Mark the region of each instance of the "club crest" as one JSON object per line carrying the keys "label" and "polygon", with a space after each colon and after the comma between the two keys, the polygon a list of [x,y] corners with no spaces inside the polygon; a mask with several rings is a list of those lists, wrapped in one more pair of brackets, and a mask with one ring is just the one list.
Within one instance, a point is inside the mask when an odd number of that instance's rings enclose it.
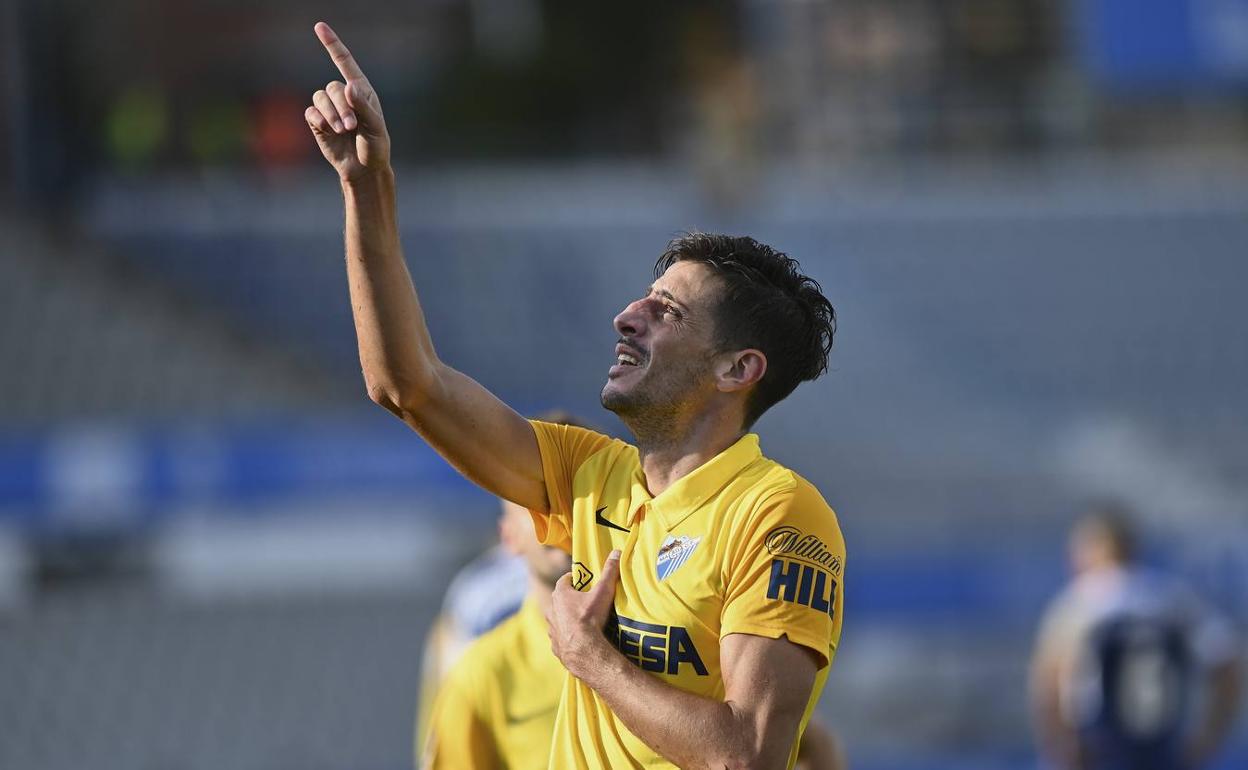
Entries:
{"label": "club crest", "polygon": [[656,570],[659,581],[665,580],[673,572],[685,563],[699,544],[702,538],[700,537],[694,538],[683,535],[678,537],[668,536],[659,549],[656,562]]}

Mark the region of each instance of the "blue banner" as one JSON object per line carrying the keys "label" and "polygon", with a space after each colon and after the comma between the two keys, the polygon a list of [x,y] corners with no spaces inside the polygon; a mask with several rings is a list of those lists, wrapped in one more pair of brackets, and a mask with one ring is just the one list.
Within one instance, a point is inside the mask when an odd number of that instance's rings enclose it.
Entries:
{"label": "blue banner", "polygon": [[1164,91],[1237,89],[1248,85],[1248,0],[1084,0],[1076,6],[1077,49],[1080,62],[1097,83],[1108,88],[1126,91]]}
{"label": "blue banner", "polygon": [[229,427],[187,427],[141,428],[101,425],[0,437],[0,518],[21,529],[43,531],[77,527],[140,528],[178,508],[193,505],[244,510],[274,503],[354,496],[369,499],[437,494],[480,494],[405,426],[387,421],[322,419],[294,423],[286,421]]}

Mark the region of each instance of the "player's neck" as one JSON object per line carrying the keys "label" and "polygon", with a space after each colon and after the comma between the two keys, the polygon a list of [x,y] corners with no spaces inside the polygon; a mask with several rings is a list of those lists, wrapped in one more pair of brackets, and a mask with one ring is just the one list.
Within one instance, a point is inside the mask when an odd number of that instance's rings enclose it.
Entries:
{"label": "player's neck", "polygon": [[535,602],[538,608],[544,617],[548,615],[552,602],[553,590],[554,586],[544,581],[530,572],[528,578],[528,592],[527,596],[528,600]]}
{"label": "player's neck", "polygon": [[673,484],[737,442],[745,434],[736,418],[725,419],[723,415],[706,412],[682,422],[673,421],[662,434],[636,435],[637,443],[647,488],[651,495],[657,496]]}

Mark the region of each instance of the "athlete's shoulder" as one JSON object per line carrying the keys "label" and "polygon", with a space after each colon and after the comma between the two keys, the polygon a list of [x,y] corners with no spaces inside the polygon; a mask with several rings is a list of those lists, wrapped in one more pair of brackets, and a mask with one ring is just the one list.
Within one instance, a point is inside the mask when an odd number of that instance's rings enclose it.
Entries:
{"label": "athlete's shoulder", "polygon": [[626,442],[597,430],[567,423],[550,422],[538,419],[529,419],[529,423],[541,441],[564,446],[571,445],[583,445],[595,449],[611,446],[631,446]]}
{"label": "athlete's shoulder", "polygon": [[640,465],[640,457],[638,448],[634,445],[621,439],[603,435],[608,440],[601,444],[592,459],[604,459],[609,466],[621,463],[629,465]]}
{"label": "athlete's shoulder", "polygon": [[747,543],[762,543],[768,553],[776,554],[809,547],[826,555],[839,572],[845,557],[845,543],[836,514],[815,485],[791,469],[764,456],[743,471],[736,483],[742,488],[729,491],[737,501],[730,530]]}
{"label": "athlete's shoulder", "polygon": [[595,430],[574,425],[547,422],[540,420],[530,420],[540,447],[544,455],[558,456],[578,469],[591,461],[600,461],[608,467],[620,460],[639,462],[637,448],[628,442]]}
{"label": "athlete's shoulder", "polygon": [[524,627],[523,621],[525,617],[518,611],[494,628],[482,635],[476,642],[479,646],[482,658],[491,662],[506,655],[523,635]]}
{"label": "athlete's shoulder", "polygon": [[509,666],[509,655],[517,646],[522,633],[522,618],[518,612],[504,620],[496,626],[475,639],[469,644],[448,673],[447,682],[459,687],[474,697],[479,697],[499,680],[498,673]]}
{"label": "athlete's shoulder", "polygon": [[835,516],[832,506],[827,501],[817,486],[793,470],[777,464],[784,472],[790,481],[787,487],[788,492],[794,504],[826,510],[826,512]]}
{"label": "athlete's shoulder", "polygon": [[753,488],[758,493],[754,504],[755,514],[768,510],[788,512],[802,517],[825,521],[832,527],[839,529],[836,513],[816,486],[792,469],[764,456],[748,469]]}
{"label": "athlete's shoulder", "polygon": [[815,485],[790,469],[784,468],[790,483],[773,495],[764,505],[764,514],[757,518],[758,526],[768,527],[767,541],[778,553],[789,547],[800,550],[808,546],[826,555],[835,568],[832,572],[839,576],[846,552],[846,546],[836,513]]}
{"label": "athlete's shoulder", "polygon": [[494,627],[501,621],[514,613],[522,603],[527,584],[527,570],[522,559],[508,552],[501,546],[496,545],[475,558],[457,572],[448,589],[443,604],[443,614],[450,619],[455,633],[471,640]]}

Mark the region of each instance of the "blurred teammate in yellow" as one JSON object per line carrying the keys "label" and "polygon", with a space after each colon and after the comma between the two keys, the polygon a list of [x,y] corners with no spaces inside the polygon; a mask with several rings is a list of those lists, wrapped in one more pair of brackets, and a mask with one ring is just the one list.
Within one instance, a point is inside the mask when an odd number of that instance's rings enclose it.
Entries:
{"label": "blurred teammate in yellow", "polygon": [[550,746],[564,675],[563,667],[551,651],[544,614],[549,610],[554,584],[570,567],[570,558],[563,550],[538,544],[526,509],[504,501],[500,530],[503,546],[522,557],[528,570],[528,592],[519,611],[469,645],[443,679],[432,708],[423,766],[432,770],[480,769],[543,770],[548,766]]}
{"label": "blurred teammate in yellow", "polygon": [[[843,614],[845,545],[836,516],[812,484],[761,454],[753,423],[801,384],[826,372],[836,323],[833,306],[795,260],[749,237],[695,233],[671,242],[655,263],[653,281],[613,319],[617,342],[600,403],[620,418],[637,442],[634,446],[585,429],[526,420],[479,383],[439,359],[402,254],[389,138],[379,98],[345,44],[322,22],[315,31],[343,78],[314,93],[304,118],[339,180],[344,198],[347,277],[364,379],[370,398],[404,421],[468,479],[531,512],[539,540],[572,553],[573,569],[556,584],[547,618],[552,649],[566,671],[551,749],[551,768],[791,767],[839,643]],[[545,316],[524,328],[494,330],[506,334],[542,335]]]}
{"label": "blurred teammate in yellow", "polygon": [[[498,541],[459,570],[448,587],[441,610],[429,629],[424,648],[413,755],[419,768],[426,760],[435,698],[450,672],[479,638],[513,617],[528,598],[539,597],[543,606],[547,603],[555,581],[569,566],[568,557],[555,549],[544,548],[537,544],[527,512],[514,505],[500,500],[498,523]],[[550,558],[564,567],[539,591],[535,590],[540,580],[541,569],[533,570],[534,549],[550,554]],[[583,425],[578,419],[559,409],[542,414],[540,418],[553,423]],[[516,686],[517,672],[509,668],[507,660],[490,667],[492,674],[506,677],[509,687]],[[562,683],[561,669],[557,669],[555,682],[538,681],[522,685],[553,690],[556,704]],[[484,650],[474,649],[471,660],[492,659],[490,650],[500,650],[497,644]],[[549,747],[549,728],[553,728],[553,712],[545,722],[548,731],[540,753],[545,757]],[[541,641],[545,650],[549,648],[543,622]],[[548,673],[526,666],[523,673]],[[459,666],[461,671],[477,663],[466,663]]]}
{"label": "blurred teammate in yellow", "polygon": [[[414,745],[414,755],[418,765],[425,750],[434,698],[445,677],[472,642],[516,613],[530,591],[530,569],[524,555],[534,537],[528,518],[521,519],[523,526],[516,526],[515,507],[504,503],[500,507],[498,522],[498,542],[473,559],[456,573],[448,588],[439,614],[433,621],[426,637],[423,656]],[[553,410],[540,416],[543,421],[587,427],[582,421],[561,410]]]}
{"label": "blurred teammate in yellow", "polygon": [[[414,755],[418,765],[424,752],[434,698],[443,680],[468,647],[480,636],[497,626],[518,611],[527,593],[527,565],[503,541],[493,545],[459,570],[452,580],[443,601],[442,609],[431,624],[426,636],[422,658],[420,688],[417,705],[417,722],[414,737]],[[500,540],[505,539],[502,530],[504,516],[499,517]]]}

